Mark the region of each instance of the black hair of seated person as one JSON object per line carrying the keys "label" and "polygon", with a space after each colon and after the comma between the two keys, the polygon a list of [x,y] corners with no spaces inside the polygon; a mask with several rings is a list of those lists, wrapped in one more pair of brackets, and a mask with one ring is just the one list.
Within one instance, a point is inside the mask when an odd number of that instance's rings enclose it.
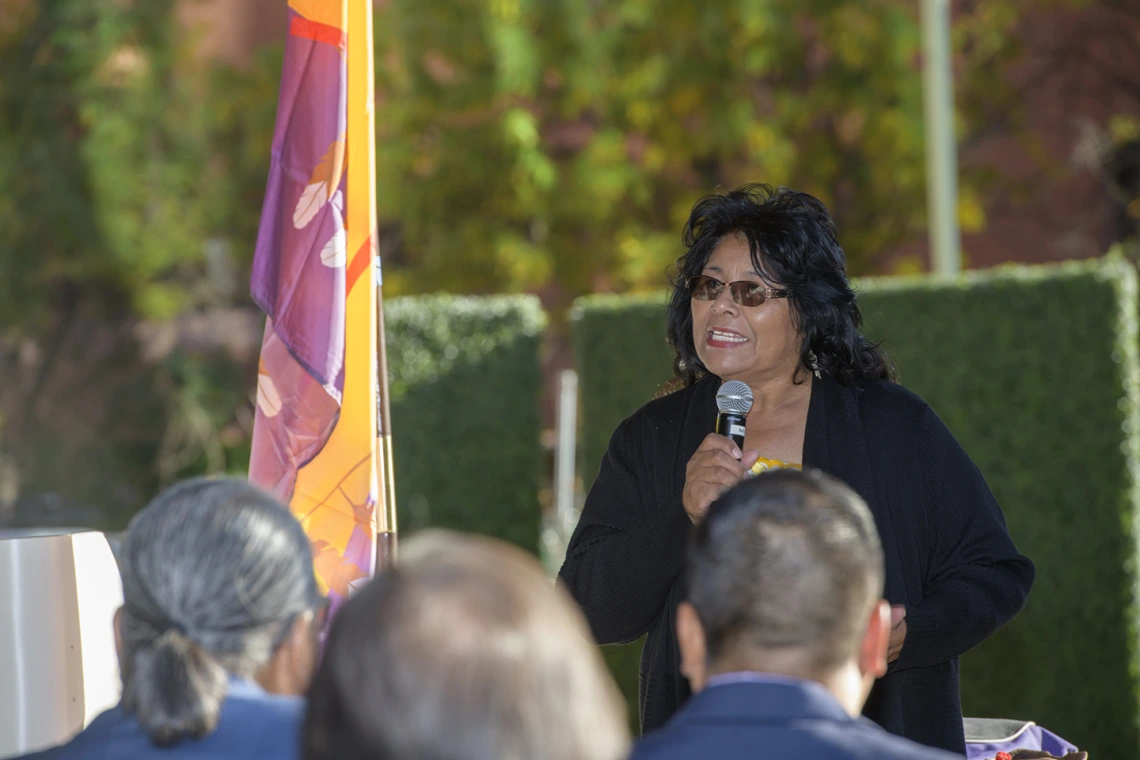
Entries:
{"label": "black hair of seated person", "polygon": [[117,617],[124,711],[134,716],[157,745],[171,745],[184,738],[201,738],[214,730],[228,689],[228,677],[252,678],[272,657],[281,637],[299,616],[323,603],[316,583],[309,541],[297,520],[274,497],[244,480],[202,478],[181,482],[162,493],[130,521],[119,555],[124,604]]}
{"label": "black hair of seated person", "polygon": [[844,385],[863,378],[894,380],[895,370],[885,352],[861,333],[862,317],[846,273],[846,257],[838,241],[836,227],[824,203],[809,194],[763,184],[747,184],[729,192],[705,196],[694,205],[681,237],[686,250],[675,264],[671,298],[667,310],[667,337],[674,350],[675,381],[686,387],[707,374],[694,343],[689,279],[702,273],[716,246],[726,237],[737,235],[748,242],[755,271],[771,286],[788,290],[793,320],[801,335],[801,370],[818,369]]}
{"label": "black hair of seated person", "polygon": [[566,594],[553,586],[535,559],[519,549],[490,538],[428,530],[401,546],[399,564],[381,574],[345,603],[334,617],[322,662],[310,688],[303,740],[304,760],[513,760],[615,760],[626,756],[629,740],[626,708],[597,651],[581,613]]}
{"label": "black hair of seated person", "polygon": [[839,481],[817,471],[779,470],[740,482],[712,504],[704,520],[695,528],[687,555],[688,595],[704,630],[710,665],[720,660],[747,661],[764,671],[764,657],[794,650],[804,653],[814,673],[824,673],[855,656],[864,635],[871,610],[881,599],[884,580],[883,554],[872,515],[860,496]]}

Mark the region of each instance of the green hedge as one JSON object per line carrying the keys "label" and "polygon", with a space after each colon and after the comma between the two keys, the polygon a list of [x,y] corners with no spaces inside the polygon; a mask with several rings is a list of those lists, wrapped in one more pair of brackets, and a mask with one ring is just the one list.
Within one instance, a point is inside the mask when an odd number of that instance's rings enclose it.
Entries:
{"label": "green hedge", "polygon": [[388,300],[385,312],[399,527],[402,536],[430,525],[494,535],[537,553],[541,517],[538,498],[541,467],[539,395],[542,387],[538,349],[546,319],[537,299],[530,296],[464,297],[448,296],[418,296]]}
{"label": "green hedge", "polygon": [[[1018,546],[1037,563],[1037,581],[1025,611],[1008,628],[962,658],[963,704],[967,715],[1032,719],[1089,750],[1092,757],[1128,757],[1140,744],[1140,659],[1137,655],[1136,535],[1132,532],[1138,483],[1137,406],[1139,391],[1136,338],[1137,300],[1135,271],[1118,256],[1056,266],[1006,268],[949,278],[878,279],[857,283],[869,336],[881,341],[899,366],[902,382],[925,398],[935,408],[984,473],[1001,503]],[[612,428],[642,403],[668,375],[662,302],[593,298],[580,301],[573,320],[583,406],[583,479],[592,480]]]}
{"label": "green hedge", "polygon": [[606,294],[591,295],[577,299],[571,311],[572,342],[579,379],[581,427],[579,437],[579,467],[584,489],[589,490],[613,431],[622,420],[652,397],[672,375],[672,353],[666,341],[664,319],[666,296],[659,294],[626,296]]}

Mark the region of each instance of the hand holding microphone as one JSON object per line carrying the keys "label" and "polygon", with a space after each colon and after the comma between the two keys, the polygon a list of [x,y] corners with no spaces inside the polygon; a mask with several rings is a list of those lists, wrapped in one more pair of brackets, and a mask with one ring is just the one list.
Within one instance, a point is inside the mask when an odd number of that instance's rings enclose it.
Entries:
{"label": "hand holding microphone", "polygon": [[753,402],[751,389],[741,381],[730,381],[723,384],[717,395],[718,414],[715,432],[707,435],[686,466],[686,480],[682,495],[683,508],[695,524],[702,519],[710,506],[724,491],[743,479],[760,455],[756,450],[743,451],[745,418]]}

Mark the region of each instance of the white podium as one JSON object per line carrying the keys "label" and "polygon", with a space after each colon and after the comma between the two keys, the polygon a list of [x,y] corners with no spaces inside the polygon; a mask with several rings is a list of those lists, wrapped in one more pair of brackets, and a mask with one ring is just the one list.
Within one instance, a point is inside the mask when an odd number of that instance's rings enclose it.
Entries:
{"label": "white podium", "polygon": [[118,701],[121,688],[113,629],[113,613],[122,603],[122,584],[112,551],[103,533],[32,529],[0,532],[0,758],[36,750],[68,740],[98,714]]}

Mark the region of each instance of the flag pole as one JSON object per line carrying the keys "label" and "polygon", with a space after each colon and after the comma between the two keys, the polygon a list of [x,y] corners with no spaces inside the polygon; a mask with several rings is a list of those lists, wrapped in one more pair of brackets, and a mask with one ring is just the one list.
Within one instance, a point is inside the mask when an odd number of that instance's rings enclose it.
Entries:
{"label": "flag pole", "polygon": [[377,405],[379,493],[376,545],[376,573],[381,572],[395,563],[397,555],[397,520],[388,378],[382,292],[382,280],[378,254],[376,260],[377,364]]}
{"label": "flag pole", "polygon": [[[349,37],[350,73],[350,88],[363,79],[367,97],[350,102],[366,102],[365,113],[356,114],[367,125],[368,211],[375,308],[376,432],[375,465],[377,488],[374,520],[376,535],[374,573],[379,573],[395,564],[397,552],[397,523],[386,346],[382,291],[382,272],[377,235],[375,179],[375,153],[373,35],[373,0],[351,0],[349,24],[353,32]],[[364,74],[355,83],[351,75],[357,72]]]}

